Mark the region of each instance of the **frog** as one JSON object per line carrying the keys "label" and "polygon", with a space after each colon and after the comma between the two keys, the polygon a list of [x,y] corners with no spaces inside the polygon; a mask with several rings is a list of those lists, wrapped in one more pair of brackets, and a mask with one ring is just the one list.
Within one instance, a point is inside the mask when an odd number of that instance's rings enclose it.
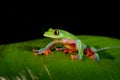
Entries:
{"label": "frog", "polygon": [[[48,31],[44,32],[43,36],[49,38],[53,39],[53,41],[51,42],[43,48],[36,50],[38,49],[33,49],[33,53],[36,55],[40,55],[42,54],[48,56],[49,54],[50,52],[51,54],[51,48],[53,48],[54,46],[55,48],[55,50],[64,52],[65,53],[69,53],[72,60],[77,60],[75,59],[79,60],[83,60],[83,56],[85,55],[92,59],[93,60],[100,61],[100,59],[98,53],[97,53],[95,48],[94,47],[90,47],[83,43],[78,37],[71,33],[65,30],[59,29],[57,29],[49,28]],[[65,47],[61,47],[59,48],[55,47],[56,46],[57,44],[61,44]]]}

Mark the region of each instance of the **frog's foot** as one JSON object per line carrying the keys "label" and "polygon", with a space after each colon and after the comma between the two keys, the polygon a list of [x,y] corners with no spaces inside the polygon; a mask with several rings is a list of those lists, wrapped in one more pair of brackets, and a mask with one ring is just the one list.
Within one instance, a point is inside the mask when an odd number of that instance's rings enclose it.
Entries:
{"label": "frog's foot", "polygon": [[75,59],[80,60],[78,56],[78,54],[74,55],[70,54],[72,55],[70,55],[72,60],[77,60]]}
{"label": "frog's foot", "polygon": [[38,52],[39,51],[34,49],[32,50],[35,56],[39,55]]}
{"label": "frog's foot", "polygon": [[33,49],[33,52],[35,56],[43,54],[47,56],[49,53],[50,52],[52,52],[48,49],[47,49],[41,48],[43,49],[37,50]]}
{"label": "frog's foot", "polygon": [[65,54],[70,53],[74,52],[73,51],[67,48],[54,48],[58,51],[61,51],[65,53]]}
{"label": "frog's foot", "polygon": [[98,61],[100,61],[99,56],[96,52],[95,54],[89,57],[92,59]]}

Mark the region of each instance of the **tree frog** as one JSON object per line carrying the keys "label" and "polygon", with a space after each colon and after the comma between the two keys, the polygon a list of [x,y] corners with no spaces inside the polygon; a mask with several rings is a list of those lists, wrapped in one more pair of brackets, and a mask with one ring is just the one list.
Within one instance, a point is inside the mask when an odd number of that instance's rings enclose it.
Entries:
{"label": "tree frog", "polygon": [[[43,54],[47,55],[51,52],[51,48],[55,47],[56,44],[61,44],[65,47],[61,48],[56,48],[56,50],[66,52],[64,53],[69,53],[71,57],[72,60],[79,59],[77,60],[81,60],[83,59],[83,55],[85,55],[89,57],[94,60],[98,61],[100,60],[99,57],[98,53],[95,52],[95,48],[91,47],[89,47],[82,42],[79,38],[72,34],[64,30],[58,29],[53,29],[51,28],[43,34],[45,37],[48,37],[53,39],[53,41],[47,45],[46,46],[45,48],[42,48],[38,50],[33,49],[33,53],[36,55]],[[73,52],[75,53],[76,51],[76,54],[73,54]]]}

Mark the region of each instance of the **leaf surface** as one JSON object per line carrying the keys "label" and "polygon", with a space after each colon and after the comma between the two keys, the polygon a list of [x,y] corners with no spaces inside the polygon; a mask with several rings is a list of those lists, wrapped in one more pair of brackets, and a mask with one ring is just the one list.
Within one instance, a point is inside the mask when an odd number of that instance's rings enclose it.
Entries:
{"label": "leaf surface", "polygon": [[[103,51],[99,52],[100,60],[101,58],[100,62],[96,62],[85,56],[84,55],[84,59],[81,61],[75,60],[71,60],[69,55],[65,55],[64,53],[56,51],[52,52],[47,56],[44,55],[36,56],[32,53],[32,49],[35,48],[40,48],[45,47],[48,43],[52,41],[52,39],[45,38],[43,39],[39,39],[28,41],[16,43],[13,43],[5,45],[0,45],[0,79],[2,78],[15,80],[18,79],[35,80],[33,79],[40,80],[118,80],[120,77],[120,48],[116,48]],[[112,38],[100,36],[80,35],[82,36],[78,36],[84,43],[90,46],[94,46],[98,48],[106,47],[111,46],[120,46],[120,40]]]}

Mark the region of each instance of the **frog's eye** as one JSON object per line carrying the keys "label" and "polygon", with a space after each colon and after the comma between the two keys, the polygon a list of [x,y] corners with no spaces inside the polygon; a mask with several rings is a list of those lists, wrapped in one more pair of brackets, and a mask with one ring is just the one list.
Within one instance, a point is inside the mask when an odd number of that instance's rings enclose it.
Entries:
{"label": "frog's eye", "polygon": [[59,30],[55,29],[54,32],[55,35],[58,35],[59,34]]}

